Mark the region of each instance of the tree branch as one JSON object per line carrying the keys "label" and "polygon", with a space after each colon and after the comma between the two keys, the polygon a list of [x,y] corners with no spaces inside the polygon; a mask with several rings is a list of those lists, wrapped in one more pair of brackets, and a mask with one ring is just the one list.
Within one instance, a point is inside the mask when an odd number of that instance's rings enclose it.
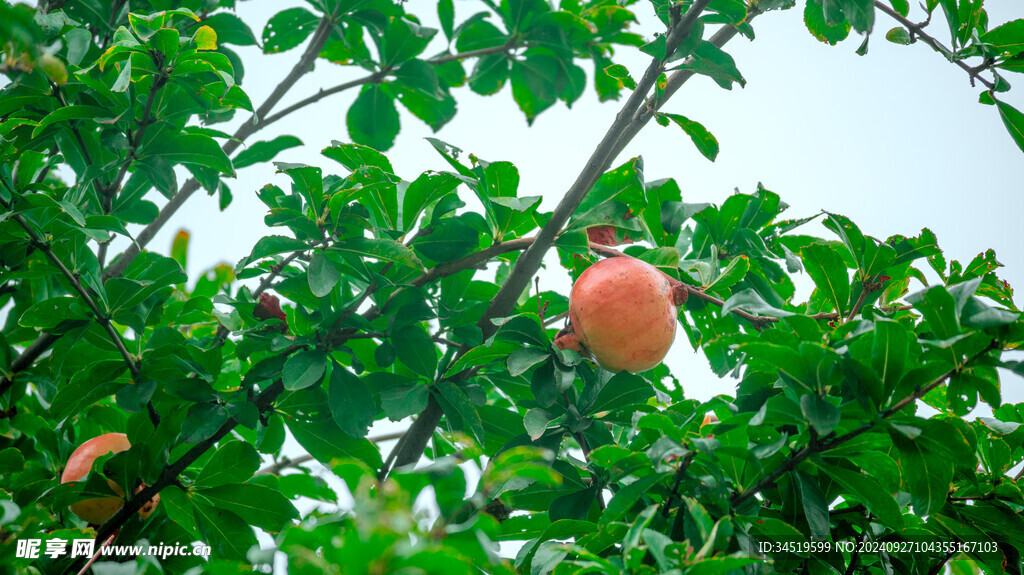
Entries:
{"label": "tree branch", "polygon": [[[643,106],[638,109],[631,120],[629,126],[615,144],[612,154],[612,159],[618,157],[636,134],[653,118],[656,112],[696,73],[692,70],[684,69],[676,71],[669,75],[663,97],[658,98],[655,94],[648,98]],[[719,49],[737,35],[738,31],[734,26],[725,26],[716,32],[708,41]],[[748,14],[745,22],[749,22],[761,13],[756,8],[748,7]],[[685,63],[693,63],[693,57],[687,57]]]}
{"label": "tree branch", "polygon": [[887,419],[940,385],[972,361],[994,349],[998,349],[998,343],[994,339],[991,344],[967,360],[963,366],[956,367],[948,371],[929,384],[916,390],[880,414],[879,418],[845,434],[824,442],[814,442],[794,453],[778,468],[746,490],[735,494],[731,497],[730,501],[734,507],[771,485],[785,473],[792,470],[800,463],[812,455],[832,449],[874,428],[878,421]]}
{"label": "tree branch", "polygon": [[9,375],[0,378],[0,397],[12,386],[14,375],[27,369],[59,339],[58,335],[47,333],[43,333],[19,354],[12,362]]}
{"label": "tree branch", "polygon": [[[515,302],[540,267],[544,256],[556,237],[590,189],[612,162],[615,145],[625,137],[627,142],[639,131],[627,132],[633,115],[638,110],[664,68],[665,60],[654,58],[629,98],[620,111],[574,183],[566,193],[549,220],[537,235],[535,243],[521,255],[509,276],[478,324],[486,339],[493,331],[492,318],[508,315]],[[671,55],[690,31],[691,27],[710,0],[696,0],[681,19],[670,28],[666,42],[666,54]]]}
{"label": "tree branch", "polygon": [[[324,16],[305,51],[289,74],[283,79],[253,115],[251,120],[244,123],[238,128],[231,139],[225,143],[222,149],[229,155],[237,149],[243,141],[264,126],[259,120],[265,117],[295,83],[310,70],[329,36],[334,16]],[[130,246],[115,260],[104,274],[105,279],[121,275],[124,271],[173,215],[200,187],[195,178],[189,178],[179,190],[161,209],[155,219],[136,236],[136,241]]]}
{"label": "tree branch", "polygon": [[[544,256],[559,232],[598,178],[605,172],[613,159],[611,154],[615,145],[623,136],[623,132],[664,68],[664,60],[655,58],[620,111],[574,183],[556,208],[548,222],[543,226],[533,242],[519,258],[511,273],[478,323],[486,340],[496,329],[490,319],[507,315],[541,265]],[[440,407],[431,395],[427,407],[392,452],[396,465],[410,464],[419,460],[442,415]],[[695,0],[686,13],[670,30],[666,42],[666,54],[672,54],[689,32],[695,21],[711,0]],[[384,467],[382,474],[388,473]]]}
{"label": "tree branch", "polygon": [[[305,454],[294,458],[283,458],[279,461],[272,464],[257,471],[256,475],[276,475],[285,469],[298,466],[314,460],[315,458],[309,454]],[[398,439],[406,432],[400,431],[367,438],[367,440],[375,444],[387,441]]]}
{"label": "tree branch", "polygon": [[967,73],[973,87],[975,79],[980,82],[990,90],[994,89],[994,83],[980,76],[980,72],[988,68],[984,66],[975,69],[961,60],[954,59],[954,55],[950,50],[924,31],[923,26],[913,23],[879,0],[874,2],[876,8],[890,16],[902,25],[913,35],[957,65]]}
{"label": "tree branch", "polygon": [[[178,481],[178,476],[240,423],[234,417],[230,417],[217,431],[213,436],[199,442],[172,464],[166,467],[158,480],[152,485],[144,488],[126,501],[123,507],[109,519],[98,529],[95,540],[99,542],[103,541],[119,528],[147,502],[160,492],[163,488]],[[280,378],[258,394],[254,401],[257,408],[261,413],[266,410],[284,389]]]}
{"label": "tree branch", "polygon": [[133,382],[138,382],[140,378],[140,373],[138,364],[126,348],[118,331],[114,328],[109,319],[100,309],[91,296],[81,283],[76,275],[65,266],[52,250],[35,232],[24,218],[19,214],[13,214],[13,218],[25,231],[36,248],[42,251],[67,280],[89,308],[95,317],[97,322],[106,330],[115,346],[123,357],[130,371]]}
{"label": "tree branch", "polygon": [[[258,122],[259,118],[267,114],[280,100],[292,85],[303,75],[307,73],[329,36],[330,18],[325,17],[317,28],[307,49],[291,72],[275,89],[253,116],[252,121],[244,123],[223,147],[226,154],[230,154],[239,146],[240,142],[262,127]],[[200,186],[194,178],[189,178],[159,212],[156,218],[136,235],[134,242],[104,270],[102,276],[104,280],[122,275],[128,267],[167,222]],[[60,338],[56,335],[42,334],[12,362],[11,376],[31,366],[35,360]],[[5,377],[0,380],[0,396],[12,385],[11,377]],[[84,146],[84,142],[80,142],[84,153],[88,153]]]}

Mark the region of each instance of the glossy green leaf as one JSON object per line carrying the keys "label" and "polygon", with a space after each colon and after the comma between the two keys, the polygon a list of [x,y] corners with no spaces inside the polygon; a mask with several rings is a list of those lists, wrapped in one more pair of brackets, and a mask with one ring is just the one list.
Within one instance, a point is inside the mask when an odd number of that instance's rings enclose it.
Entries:
{"label": "glossy green leaf", "polygon": [[310,36],[318,24],[319,18],[304,8],[295,7],[284,10],[271,17],[263,31],[262,36],[264,53],[269,54],[281,52],[295,48]]}
{"label": "glossy green leaf", "polygon": [[301,350],[290,356],[285,363],[282,373],[282,380],[286,390],[297,390],[306,388],[320,383],[324,375],[326,367],[326,354],[321,350]]}
{"label": "glossy green leaf", "polygon": [[267,162],[271,160],[280,152],[284,150],[302,145],[302,141],[296,137],[287,135],[283,135],[275,138],[273,140],[256,142],[248,145],[245,149],[238,153],[232,161],[234,168],[238,169],[252,165]]}
{"label": "glossy green leaf", "polygon": [[805,268],[817,287],[839,313],[844,314],[850,298],[850,282],[846,267],[841,257],[832,247],[822,244],[812,244],[802,249],[801,258]]}
{"label": "glossy green leaf", "polygon": [[379,150],[385,151],[391,148],[400,129],[399,116],[392,97],[380,86],[375,84],[364,87],[350,108],[346,116],[346,122],[350,136],[354,142],[366,145]]}
{"label": "glossy green leaf", "polygon": [[335,364],[332,370],[329,392],[329,403],[332,415],[334,420],[342,431],[351,436],[357,438],[365,437],[376,416],[376,409],[374,405],[373,398],[363,381],[354,375],[342,366]]}
{"label": "glossy green leaf", "polygon": [[662,113],[661,115],[668,118],[682,129],[689,136],[700,153],[708,159],[714,161],[717,157],[719,150],[719,145],[717,139],[700,124],[681,115],[675,114]]}
{"label": "glossy green leaf", "polygon": [[204,488],[198,491],[197,495],[219,510],[233,513],[248,523],[272,533],[277,533],[294,520],[299,518],[299,513],[291,503],[277,490],[260,485],[237,483]]}
{"label": "glossy green leaf", "polygon": [[246,442],[237,440],[227,442],[221,445],[205,465],[196,480],[196,485],[203,487],[213,487],[246,481],[253,477],[260,465],[260,457],[252,445]]}

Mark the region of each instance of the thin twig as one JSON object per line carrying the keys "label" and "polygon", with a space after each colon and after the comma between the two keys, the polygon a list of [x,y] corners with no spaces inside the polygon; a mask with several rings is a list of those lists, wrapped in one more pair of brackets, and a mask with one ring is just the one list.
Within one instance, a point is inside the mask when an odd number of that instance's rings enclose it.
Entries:
{"label": "thin twig", "polygon": [[890,16],[902,25],[913,35],[920,38],[924,43],[928,45],[965,71],[969,75],[972,85],[975,80],[980,82],[990,90],[994,89],[995,84],[979,75],[987,66],[972,67],[961,60],[955,59],[952,51],[947,48],[934,38],[926,33],[921,25],[916,24],[901,15],[885,4],[877,0],[874,3],[876,8]]}
{"label": "thin twig", "polygon": [[[305,454],[294,458],[285,458],[275,463],[257,471],[256,475],[276,475],[285,469],[298,466],[314,460],[315,458],[309,454]],[[404,432],[403,431],[384,434],[366,439],[374,444],[399,439]]]}
{"label": "thin twig", "polygon": [[[880,414],[879,418],[845,434],[826,441],[807,446],[792,454],[781,466],[749,488],[732,496],[731,503],[736,506],[773,484],[780,477],[785,473],[792,470],[800,463],[812,455],[832,449],[874,428],[878,421],[887,419],[943,383],[959,371],[963,367],[955,367],[940,376],[931,383],[916,390]],[[998,343],[994,340],[990,345],[967,360],[965,365],[994,349],[998,348]]]}
{"label": "thin twig", "polygon": [[[305,51],[291,71],[278,85],[253,115],[251,120],[244,123],[237,129],[232,138],[225,143],[222,149],[228,156],[238,148],[244,140],[263,127],[260,120],[268,115],[272,109],[301,77],[309,72],[330,34],[332,16],[322,19]],[[173,215],[200,187],[195,178],[189,178],[161,209],[155,219],[137,234],[135,243],[129,246],[111,265],[104,273],[104,279],[119,276],[123,272]]]}
{"label": "thin twig", "polygon": [[[656,94],[651,95],[646,101],[635,113],[628,126],[613,148],[611,159],[618,157],[636,134],[643,129],[662,107],[695,73],[692,69],[680,69],[669,75],[663,95],[659,98]],[[708,42],[720,49],[738,34],[737,28],[732,26],[724,26],[709,38]],[[749,6],[745,22],[748,23],[762,12]],[[684,60],[684,64],[692,64],[694,60],[692,56]]]}
{"label": "thin twig", "polygon": [[13,214],[13,218],[25,231],[29,236],[31,243],[44,253],[53,264],[60,271],[90,309],[97,321],[108,333],[115,346],[123,357],[128,367],[134,382],[139,382],[140,373],[138,364],[126,348],[118,331],[113,326],[108,317],[104,314],[74,273],[70,271],[20,214]]}
{"label": "thin twig", "polygon": [[[145,504],[164,488],[178,481],[178,476],[239,424],[235,417],[230,417],[212,436],[198,443],[173,463],[165,467],[161,475],[153,485],[145,487],[133,496],[109,519],[97,530],[96,541],[103,541],[119,528]],[[253,402],[261,413],[268,408],[284,389],[282,380],[276,380],[257,395]]]}

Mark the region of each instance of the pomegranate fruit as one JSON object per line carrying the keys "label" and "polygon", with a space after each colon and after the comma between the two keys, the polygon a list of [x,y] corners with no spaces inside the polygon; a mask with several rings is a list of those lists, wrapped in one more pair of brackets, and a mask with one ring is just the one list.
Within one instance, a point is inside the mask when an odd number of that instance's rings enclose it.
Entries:
{"label": "pomegranate fruit", "polygon": [[559,333],[554,343],[561,349],[573,349],[593,357],[601,367],[613,372],[623,371],[638,372],[653,368],[663,360],[672,344],[675,336],[677,313],[676,306],[684,304],[688,292],[685,284],[668,276],[650,264],[628,256],[621,256],[602,260],[584,271],[574,284],[570,296],[570,325]]}
{"label": "pomegranate fruit", "polygon": [[[107,433],[89,440],[79,446],[71,455],[61,476],[61,484],[81,480],[90,472],[96,459],[109,453],[118,453],[130,449],[130,444],[125,433]],[[81,501],[69,506],[70,511],[88,523],[99,525],[104,523],[124,505],[124,491],[114,481],[107,479],[109,486],[117,496],[101,497]],[[142,519],[148,518],[159,504],[159,495],[156,495],[139,510],[139,514]],[[141,484],[135,489],[136,493],[142,490],[146,485]]]}

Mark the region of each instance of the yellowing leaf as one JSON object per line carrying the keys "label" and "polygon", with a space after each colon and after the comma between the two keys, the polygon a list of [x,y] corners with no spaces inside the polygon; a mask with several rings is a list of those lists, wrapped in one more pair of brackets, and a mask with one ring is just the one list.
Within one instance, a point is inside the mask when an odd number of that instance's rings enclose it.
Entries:
{"label": "yellowing leaf", "polygon": [[217,33],[210,27],[204,25],[197,30],[193,38],[196,44],[198,50],[215,50],[217,47]]}

